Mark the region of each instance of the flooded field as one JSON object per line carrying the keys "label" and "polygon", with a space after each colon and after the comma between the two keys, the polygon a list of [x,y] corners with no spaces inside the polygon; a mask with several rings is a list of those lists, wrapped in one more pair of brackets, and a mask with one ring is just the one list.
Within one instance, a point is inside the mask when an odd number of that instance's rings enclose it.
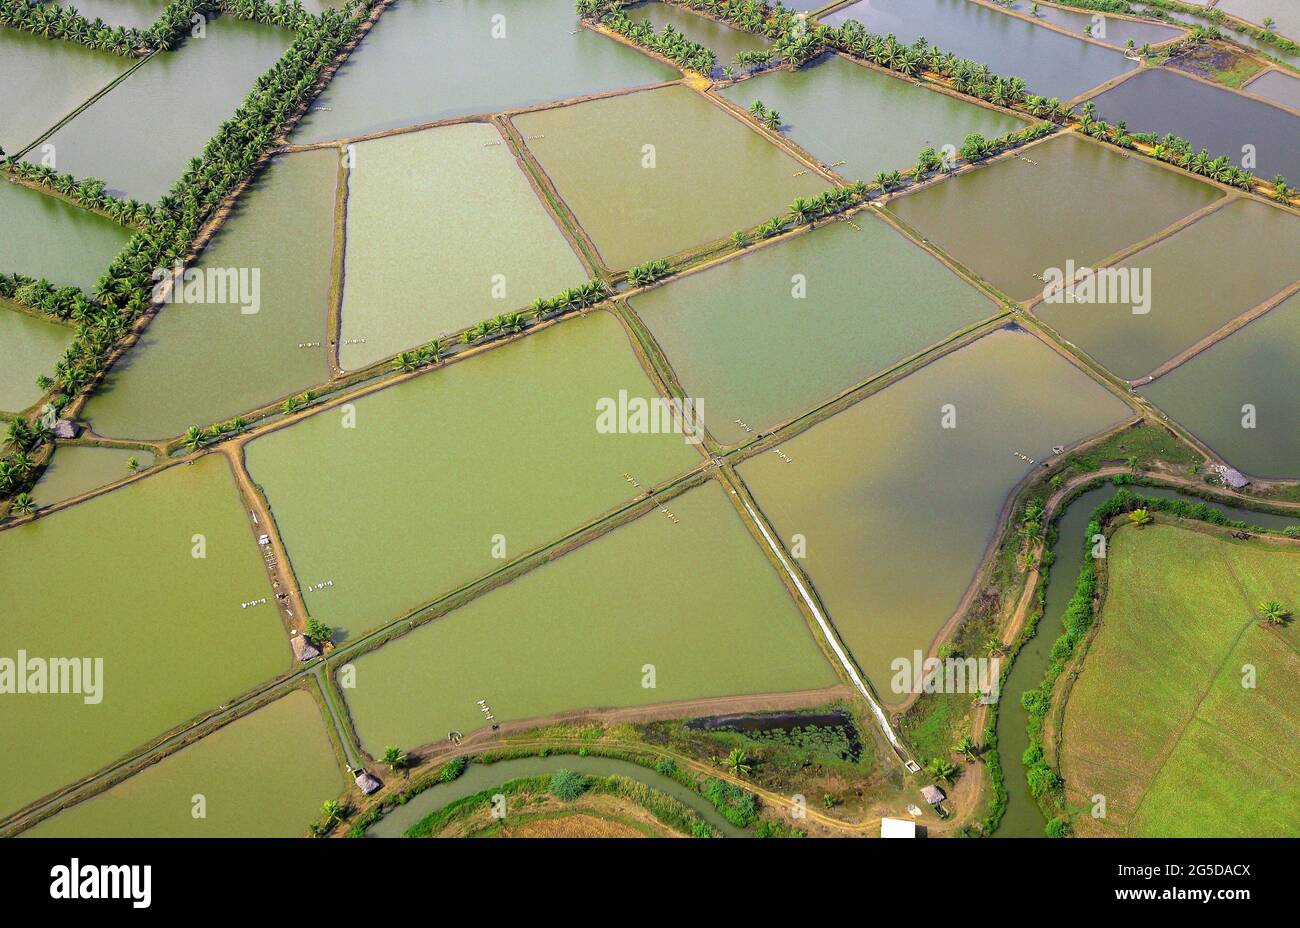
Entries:
{"label": "flooded field", "polygon": [[1096,97],[1096,117],[1109,122],[1126,121],[1130,132],[1172,133],[1188,140],[1197,149],[1206,149],[1213,158],[1223,155],[1238,164],[1245,145],[1253,146],[1256,157],[1255,174],[1267,178],[1279,172],[1289,178],[1300,177],[1300,117],[1259,100],[1164,69],[1149,69]]}
{"label": "flooded field", "polygon": [[[688,396],[704,398],[705,422],[718,440],[737,444],[749,435],[737,419],[758,430],[767,428],[807,410],[895,362],[996,311],[998,306],[902,235],[870,214],[854,217],[859,230],[838,222],[645,292],[629,301],[667,356]],[[806,287],[803,299],[794,297],[798,286]]]}
{"label": "flooded field", "polygon": [[[1300,412],[1295,401],[1300,392],[1300,295],[1293,298],[1140,390],[1174,420],[1185,426],[1235,467],[1253,476],[1300,477]],[[1246,427],[1250,422],[1248,404],[1253,410],[1253,427]]]}
{"label": "flooded field", "polygon": [[571,97],[676,79],[681,73],[622,44],[582,27],[571,3],[528,0],[401,0],[373,29],[318,100],[294,137],[298,143],[325,141],[454,117],[492,113]]}
{"label": "flooded field", "polygon": [[90,291],[130,238],[131,230],[105,217],[79,208],[56,196],[0,179],[0,213],[5,224],[0,236],[0,273],[17,273],[51,282],[56,287],[77,286]]}
{"label": "flooded field", "polygon": [[1264,73],[1247,84],[1243,89],[1252,94],[1258,95],[1294,109],[1300,110],[1300,77],[1280,70],[1273,70]]}
{"label": "flooded field", "polygon": [[43,391],[36,385],[37,376],[44,375],[52,376],[55,364],[74,337],[76,331],[72,327],[41,319],[0,305],[0,410],[15,412],[23,410],[40,399]]}
{"label": "flooded field", "polygon": [[[1036,277],[1049,268],[1064,269],[1069,259],[1081,267],[1091,265],[1163,229],[1223,195],[1216,188],[1140,159],[1125,156],[1078,138],[1060,137],[1029,148],[1022,153],[892,201],[889,206],[899,217],[1013,299],[1026,299],[1042,291],[1044,282]],[[1066,191],[1087,191],[1076,197],[1066,197]]]}
{"label": "flooded field", "polygon": [[988,66],[1003,76],[1017,76],[1025,80],[1031,93],[1068,100],[1135,67],[1121,52],[1066,35],[968,0],[863,0],[819,18],[828,25],[838,26],[850,18],[861,22],[870,33],[894,35],[899,41],[910,44],[923,35],[930,44]]}
{"label": "flooded field", "polygon": [[1243,19],[1257,26],[1263,27],[1265,19],[1272,19],[1274,23],[1274,31],[1293,39],[1300,41],[1300,8],[1291,0],[1218,0],[1217,8]]}
{"label": "flooded field", "polygon": [[71,7],[76,9],[81,15],[92,23],[98,18],[109,26],[118,26],[147,30],[158,20],[167,4],[167,0],[61,0],[37,0],[47,7]]}
{"label": "flooded field", "polygon": [[133,458],[138,469],[148,468],[156,461],[153,454],[141,450],[83,445],[63,445],[58,447],[55,454],[43,472],[32,494],[37,504],[44,507],[55,504],[128,477],[134,471],[128,464]]}
{"label": "flooded field", "polygon": [[[25,834],[30,837],[299,837],[306,834],[308,823],[319,817],[322,802],[337,797],[346,788],[317,704],[309,693],[298,690],[223,727],[108,790],[49,819]],[[205,817],[194,817],[195,795],[203,798]]]}
{"label": "flooded field", "polygon": [[949,144],[956,150],[968,134],[977,132],[991,138],[1025,127],[1024,121],[873,70],[836,55],[828,55],[796,71],[781,71],[742,81],[723,90],[722,94],[744,110],[756,99],[782,114],[785,134],[827,164],[844,161],[836,170],[848,178],[870,180],[879,172],[914,166],[919,152],[928,145],[938,150]]}
{"label": "flooded field", "polygon": [[1088,10],[1070,10],[1044,4],[1036,4],[1029,0],[1017,0],[1009,5],[1012,10],[1033,17],[1040,22],[1053,25],[1080,36],[1086,35],[1103,44],[1124,49],[1130,40],[1138,50],[1145,44],[1155,45],[1183,35],[1186,31],[1171,26],[1128,19],[1118,16],[1108,16]]}
{"label": "flooded field", "polygon": [[1032,467],[1018,453],[1040,462],[1054,445],[1072,443],[1125,419],[1128,407],[1032,336],[1007,327],[925,367],[890,387],[781,445],[792,464],[768,453],[741,464],[740,472],[763,511],[787,546],[796,534],[804,536],[807,554],[802,563],[846,644],[885,702],[900,703],[908,694],[890,691],[891,661],[925,649],[956,610],[996,529],[998,515],[1008,494]]}
{"label": "flooded field", "polygon": [[[195,302],[177,302],[164,306],[132,351],[116,363],[86,408],[86,417],[99,435],[119,437],[162,438],[180,434],[191,425],[204,426],[266,404],[327,379],[325,340],[331,268],[338,156],[330,150],[281,157],[255,181],[195,266],[203,275]],[[236,282],[224,292],[207,275],[224,275],[228,269],[245,274],[245,292]]]}
{"label": "flooded field", "polygon": [[0,85],[6,89],[0,97],[0,146],[11,155],[16,155],[131,67],[132,60],[107,52],[98,52],[72,42],[54,41],[8,28],[0,28]]}
{"label": "flooded field", "polygon": [[[702,457],[677,434],[601,434],[596,427],[597,401],[627,391],[632,398],[656,395],[629,346],[626,333],[612,315],[599,311],[354,402],[354,427],[347,427],[348,409],[329,411],[250,443],[246,457],[253,476],[264,487],[300,581],[306,586],[333,582],[305,595],[313,616],[354,633],[378,626],[506,563],[492,554],[501,540],[508,560],[557,538],[638,493],[623,476],[628,472],[646,487],[696,467]],[[495,475],[479,490],[468,475]],[[394,525],[401,525],[402,545],[392,544]],[[580,468],[581,480],[558,476]]]}
{"label": "flooded field", "polygon": [[[224,17],[208,23],[206,39],[192,38],[174,51],[156,54],[125,80],[48,139],[56,147],[59,170],[79,177],[96,176],[106,181],[110,192],[152,202],[168,191],[222,123],[231,116],[250,90],[255,80],[277,60],[293,40],[290,30]],[[136,127],[149,119],[158,122],[146,145]]]}
{"label": "flooded field", "polygon": [[[657,510],[355,661],[356,686],[345,692],[363,746],[374,756],[390,744],[408,747],[444,739],[452,729],[466,734],[488,724],[477,700],[486,700],[497,722],[535,718],[583,707],[624,707],[714,696],[810,689],[834,685],[837,679],[776,572],[747,532],[721,485],[713,481],[669,502],[678,523]],[[646,673],[654,673],[654,687],[645,686]]]}
{"label": "flooded field", "polygon": [[[506,311],[521,309],[538,297],[549,297],[589,277],[497,130],[489,124],[468,123],[381,139],[354,146],[355,165],[350,171],[340,365],[345,369],[356,369]],[[394,202],[404,205],[395,215]]]}
{"label": "flooded field", "polygon": [[1098,304],[1042,303],[1034,308],[1037,314],[1115,374],[1132,381],[1142,377],[1242,313],[1266,301],[1300,278],[1297,262],[1278,262],[1278,254],[1300,254],[1300,220],[1290,213],[1243,197],[1166,239],[1133,255],[1119,265],[1133,281],[1150,270],[1145,314],[1136,302]]}
{"label": "flooded field", "polygon": [[805,168],[759,134],[685,86],[673,86],[518,116],[513,121],[610,268],[622,269],[729,236],[733,232],[782,213],[795,197],[815,195],[828,185],[813,173],[795,176]]}
{"label": "flooded field", "polygon": [[[273,595],[226,460],[211,454],[192,465],[181,465],[75,507],[0,533],[0,588],[5,589],[9,608],[2,656],[17,662],[22,651],[32,660],[102,658],[102,670],[83,677],[80,691],[43,695],[12,695],[0,721],[0,742],[21,758],[0,781],[0,813],[8,813],[127,754],[163,732],[285,670],[290,660],[287,636],[272,604],[241,609],[241,603]],[[103,534],[111,526],[111,546]]]}
{"label": "flooded field", "polygon": [[715,73],[732,64],[736,55],[744,51],[760,51],[768,49],[770,43],[763,37],[728,26],[706,16],[653,0],[628,6],[625,11],[630,18],[637,22],[649,21],[656,32],[662,33],[669,25],[687,39],[701,44],[713,51],[716,57]]}

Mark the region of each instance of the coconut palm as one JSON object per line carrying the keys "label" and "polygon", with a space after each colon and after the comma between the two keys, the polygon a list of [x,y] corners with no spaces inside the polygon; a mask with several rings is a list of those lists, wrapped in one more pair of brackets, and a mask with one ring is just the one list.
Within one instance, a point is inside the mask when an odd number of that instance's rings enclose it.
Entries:
{"label": "coconut palm", "polygon": [[27,492],[23,492],[16,495],[11,506],[14,513],[21,515],[29,515],[34,512],[36,507],[33,499]]}
{"label": "coconut palm", "polygon": [[738,777],[744,777],[749,775],[752,769],[746,752],[739,748],[733,748],[723,762],[723,767]]}
{"label": "coconut palm", "polygon": [[1291,615],[1290,611],[1285,608],[1282,603],[1276,600],[1269,600],[1259,604],[1258,608],[1265,621],[1274,626],[1280,626],[1284,624]]}

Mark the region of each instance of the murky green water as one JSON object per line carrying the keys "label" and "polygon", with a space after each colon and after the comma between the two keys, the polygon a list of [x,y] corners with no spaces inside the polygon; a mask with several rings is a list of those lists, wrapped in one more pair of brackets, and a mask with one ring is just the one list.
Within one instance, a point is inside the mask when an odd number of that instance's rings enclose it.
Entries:
{"label": "murky green water", "polygon": [[57,287],[73,286],[91,290],[130,237],[130,230],[107,218],[79,208],[58,197],[0,179],[0,213],[4,224],[0,227],[0,272],[46,279]]}
{"label": "murky green water", "polygon": [[1300,219],[1285,211],[1243,197],[1167,239],[1130,257],[1119,266],[1146,292],[1143,276],[1149,270],[1149,312],[1135,313],[1133,303],[1040,303],[1034,311],[1111,371],[1127,379],[1140,378],[1239,315],[1273,296],[1294,282],[1300,273],[1296,262],[1279,261],[1277,256],[1300,253]]}
{"label": "murky green water", "polygon": [[[97,52],[75,43],[45,39],[13,29],[0,28],[0,85],[6,89],[0,100],[0,146],[11,155],[17,154],[129,68],[134,60],[106,52]],[[42,153],[37,151],[25,159],[39,162]]]}
{"label": "murky green water", "polygon": [[390,137],[356,145],[355,164],[349,176],[346,277],[344,293],[340,363],[346,369],[358,369],[424,342],[585,282],[588,275],[495,127],[475,122]]}
{"label": "murky green water", "polygon": [[923,35],[931,44],[986,65],[999,74],[1024,78],[1032,93],[1068,100],[1136,66],[1119,52],[1048,29],[967,0],[863,0],[821,18],[827,25],[838,26],[850,18],[861,22],[869,32],[894,35],[900,42],[911,43]]}
{"label": "murky green water", "polygon": [[128,462],[134,457],[139,470],[153,465],[155,458],[153,454],[142,450],[84,445],[60,445],[32,492],[33,499],[43,508],[129,477],[133,471]]}
{"label": "murky green water", "polygon": [[854,218],[859,231],[840,221],[636,296],[631,302],[671,362],[687,395],[704,399],[705,422],[718,440],[736,444],[750,435],[736,418],[755,429],[765,429],[815,406],[896,361],[997,310],[997,306],[903,236],[870,214]]}
{"label": "murky green water", "polygon": [[622,269],[728,236],[733,232],[785,212],[794,197],[815,195],[828,185],[804,169],[800,163],[686,86],[674,86],[519,116],[514,123],[611,268]]}
{"label": "murky green water", "polygon": [[1155,233],[1222,196],[1216,188],[1135,157],[1127,157],[1081,139],[1059,137],[1029,148],[1021,156],[1008,158],[893,201],[889,206],[899,217],[1013,299],[1026,299],[1043,291],[1043,282],[1035,277],[1049,268],[1065,269],[1068,259],[1081,266],[1093,264]]}
{"label": "murky green water", "polygon": [[[1188,140],[1196,149],[1206,148],[1212,157],[1226,156],[1239,167],[1249,167],[1259,176],[1270,177],[1279,172],[1290,178],[1300,177],[1300,117],[1221,87],[1214,86],[1167,69],[1150,69],[1095,98],[1097,118],[1110,122],[1125,121],[1130,132],[1172,133]],[[1253,146],[1255,164],[1246,163],[1244,146]]]}
{"label": "murky green water", "polygon": [[502,761],[488,765],[471,764],[461,776],[452,782],[435,786],[421,793],[406,804],[391,811],[367,833],[367,837],[398,838],[427,815],[465,797],[516,779],[552,773],[560,769],[573,770],[592,777],[623,776],[639,781],[682,802],[726,836],[743,838],[747,833],[726,821],[706,799],[674,780],[634,763],[603,757],[552,754],[548,756]]}
{"label": "murky green water", "polygon": [[667,4],[652,0],[627,7],[625,11],[636,22],[649,21],[656,31],[662,33],[669,24],[687,39],[701,44],[713,51],[716,57],[718,69],[733,64],[735,56],[741,51],[760,51],[768,49],[769,43],[763,37],[730,27],[710,18]]}
{"label": "murky green water", "polygon": [[[807,554],[802,562],[843,639],[884,700],[895,704],[907,695],[891,691],[891,661],[928,648],[934,636],[955,611],[997,529],[997,516],[1009,492],[1032,467],[1015,453],[1041,461],[1054,445],[1071,443],[1123,420],[1128,408],[1032,336],[1016,329],[1002,329],[928,366],[780,446],[791,462],[770,453],[743,463],[739,471],[788,548],[802,534]],[[954,415],[955,428],[944,428],[945,413]]]}
{"label": "murky green water", "polygon": [[[324,344],[334,241],[333,227],[338,158],[332,150],[291,155],[277,159],[240,199],[234,211],[195,266],[204,274],[195,302],[174,302],[163,307],[132,351],[117,363],[87,406],[86,418],[101,436],[156,438],[178,435],[191,425],[204,426],[263,405],[328,379]],[[225,294],[205,282],[229,269],[242,274],[247,287],[241,295],[235,286]],[[245,305],[242,297],[252,294],[256,298]]]}
{"label": "murky green water", "polygon": [[[157,54],[49,139],[56,148],[58,170],[82,177],[89,175],[105,179],[111,192],[153,202],[169,190],[221,124],[233,114],[259,76],[275,62],[290,44],[294,35],[288,30],[226,17],[208,23],[206,38],[190,38],[175,51]],[[138,126],[146,120],[154,125],[147,140],[142,139]]]}
{"label": "murky green water", "polygon": [[1264,97],[1295,109],[1300,109],[1300,78],[1289,73],[1279,70],[1273,70],[1265,73],[1253,80],[1243,89],[1250,93]]}
{"label": "murky green water", "polygon": [[[1254,476],[1300,477],[1300,409],[1295,402],[1300,390],[1300,297],[1293,298],[1140,390],[1178,423],[1183,424],[1235,467]],[[1254,408],[1253,428],[1243,427],[1250,420],[1249,406]]]}
{"label": "murky green water", "polygon": [[318,100],[294,138],[299,143],[323,141],[460,116],[484,114],[588,94],[676,79],[679,72],[622,44],[581,27],[572,3],[565,0],[404,0],[387,11]]}
{"label": "murky green water", "polygon": [[[218,730],[108,790],[49,819],[25,834],[30,837],[298,837],[306,834],[308,823],[320,817],[321,804],[340,795],[346,787],[317,705],[310,694],[298,690]],[[202,796],[202,817],[195,817],[196,796]]]}
{"label": "murky green water", "polygon": [[62,6],[75,8],[81,15],[92,23],[98,18],[111,27],[120,25],[129,28],[148,29],[158,20],[167,4],[167,0],[64,0],[60,2],[53,0],[42,4],[48,7]]}
{"label": "murky green water", "polygon": [[75,332],[72,328],[0,306],[0,409],[15,412],[25,409],[41,397],[42,392],[36,384],[36,378],[41,375],[53,375],[54,366],[72,340]]}
{"label": "murky green water", "polygon": [[507,560],[552,541],[604,511],[630,500],[637,492],[623,477],[629,472],[647,487],[698,465],[701,456],[677,434],[602,434],[596,431],[596,402],[627,390],[631,397],[655,396],[616,319],[600,311],[356,401],[352,420],[346,410],[333,410],[250,443],[246,456],[253,476],[264,486],[302,586],[334,583],[305,595],[315,617],[353,633],[374,628],[506,563],[492,554],[497,535],[503,536]]}
{"label": "murky green water", "polygon": [[1124,48],[1130,40],[1138,50],[1147,43],[1154,45],[1177,37],[1185,31],[1167,25],[1137,21],[1086,11],[1068,10],[1040,3],[1036,14],[1031,14],[1032,0],[1016,0],[1009,8],[1025,15],[1034,15],[1041,22],[1058,26],[1076,35],[1083,36],[1086,29],[1091,29],[1090,37],[1104,44],[1117,48]]}
{"label": "murky green water", "polygon": [[[1300,55],[1288,54],[1275,45],[1255,38],[1248,33],[1237,31],[1226,26],[1218,27],[1234,41],[1252,49],[1262,52],[1270,57],[1295,65],[1300,64]],[[1171,20],[1190,25],[1199,25],[1205,27],[1214,26],[1208,19],[1190,14],[1171,10],[1165,11]],[[1142,2],[1133,2],[1133,7],[1136,12],[1153,12],[1152,8]]]}
{"label": "murky green water", "polygon": [[[90,774],[165,731],[287,669],[290,656],[286,635],[272,603],[243,609],[241,603],[273,595],[225,459],[212,454],[34,522],[0,532],[0,589],[6,590],[6,626],[0,656],[16,661],[20,649],[30,658],[103,658],[101,702],[87,705],[83,694],[7,694],[0,718],[0,740],[9,750],[12,759],[0,786],[0,812],[7,813],[60,786]],[[105,540],[104,526],[112,526],[111,544]],[[192,556],[201,542],[206,558]]]}
{"label": "murky green water", "polygon": [[710,482],[666,504],[678,521],[657,510],[355,661],[355,688],[344,691],[362,742],[373,757],[392,744],[408,748],[446,738],[450,731],[470,732],[491,724],[478,701],[485,700],[497,724],[583,708],[632,706],[714,696],[800,690],[834,685],[837,677],[817,647],[802,616],[757,543],[748,534],[720,484]]}
{"label": "murky green water", "polygon": [[796,71],[781,71],[746,80],[723,90],[723,95],[744,109],[757,99],[782,114],[786,135],[828,164],[844,161],[836,170],[847,177],[869,181],[879,172],[912,167],[920,151],[928,146],[940,151],[949,144],[955,152],[968,134],[977,132],[991,138],[1025,127],[1020,120],[858,65],[838,56],[829,55]]}
{"label": "murky green water", "polygon": [[1293,39],[1300,41],[1300,10],[1292,0],[1219,0],[1216,6],[1223,11],[1237,16],[1262,28],[1267,17],[1275,21],[1274,31]]}

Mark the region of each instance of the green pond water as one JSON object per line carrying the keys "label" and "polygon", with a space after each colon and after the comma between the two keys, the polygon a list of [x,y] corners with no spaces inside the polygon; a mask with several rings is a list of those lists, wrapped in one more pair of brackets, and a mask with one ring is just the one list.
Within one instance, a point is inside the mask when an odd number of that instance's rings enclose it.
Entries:
{"label": "green pond water", "polygon": [[1137,50],[1145,44],[1157,44],[1177,37],[1186,31],[1167,25],[1131,20],[1116,16],[1109,16],[1089,10],[1070,10],[1039,3],[1036,15],[1030,12],[1034,5],[1032,0],[1017,0],[1010,5],[1010,9],[1026,15],[1033,15],[1040,22],[1057,26],[1079,36],[1085,35],[1085,29],[1091,29],[1089,36],[1102,44],[1124,49],[1131,40]]}
{"label": "green pond water", "polygon": [[[317,705],[309,693],[296,691],[223,727],[109,789],[58,814],[25,833],[29,837],[180,837],[299,837],[306,834],[308,823],[319,817],[322,802],[338,797],[346,787]],[[203,817],[195,818],[195,796],[203,796]]]}
{"label": "green pond water", "polygon": [[[1124,120],[1130,132],[1172,133],[1188,140],[1197,149],[1206,149],[1212,157],[1227,156],[1236,166],[1249,166],[1260,177],[1271,177],[1278,172],[1290,178],[1300,177],[1300,116],[1234,91],[1200,81],[1165,68],[1149,69],[1094,98],[1097,118],[1113,123]],[[1243,164],[1243,145],[1254,147],[1255,165]]]}
{"label": "green pond water", "polygon": [[[1174,420],[1185,426],[1239,470],[1255,476],[1292,477],[1300,476],[1300,382],[1300,295],[1294,297],[1140,390]],[[1254,407],[1254,428],[1244,428],[1247,404]]]}
{"label": "green pond water", "polygon": [[[1262,52],[1269,57],[1289,63],[1293,66],[1300,64],[1300,55],[1285,53],[1277,45],[1254,38],[1249,32],[1239,32],[1233,27],[1224,25],[1217,28],[1233,41],[1254,50]],[[1189,25],[1199,25],[1205,27],[1214,26],[1212,22],[1201,16],[1174,10],[1166,10],[1166,15],[1172,20]],[[1135,12],[1153,14],[1158,11],[1144,3],[1132,2]]]}
{"label": "green pond water", "polygon": [[1111,371],[1126,379],[1137,380],[1250,308],[1264,302],[1300,278],[1300,263],[1277,260],[1279,255],[1300,254],[1300,219],[1285,211],[1244,197],[1124,261],[1118,266],[1140,281],[1149,269],[1149,313],[1135,313],[1132,303],[1040,303],[1034,311]]}
{"label": "green pond water", "polygon": [[835,55],[828,55],[796,71],[779,71],[746,80],[722,90],[723,95],[744,109],[757,99],[782,115],[785,134],[828,164],[842,160],[846,163],[835,170],[852,179],[870,180],[879,172],[906,168],[916,163],[918,153],[928,145],[940,151],[949,144],[958,150],[967,134],[978,133],[991,138],[1025,127],[1023,121],[867,68]]}
{"label": "green pond water", "polygon": [[870,33],[894,35],[899,41],[910,44],[923,35],[931,45],[989,66],[996,73],[1024,78],[1031,93],[1068,100],[1135,67],[1119,50],[1107,48],[967,0],[863,0],[818,18],[826,24],[837,27],[850,18],[863,24]]}
{"label": "green pond water", "polygon": [[[99,435],[158,439],[179,434],[191,425],[207,426],[327,380],[325,338],[334,240],[333,228],[338,157],[332,150],[291,155],[277,159],[239,200],[233,212],[194,266],[204,275],[193,297],[165,305],[132,350],[116,363],[87,406],[86,418]],[[243,275],[245,284],[255,284],[240,295],[238,283],[223,295],[217,277],[229,271]],[[257,312],[244,312],[243,296],[251,294],[257,298],[246,307]]]}
{"label": "green pond water", "polygon": [[0,306],[0,409],[15,412],[23,410],[41,398],[42,391],[36,384],[36,378],[41,375],[52,375],[56,362],[73,339],[75,332],[72,328]]}
{"label": "green pond water", "polygon": [[158,20],[167,4],[167,0],[64,0],[64,2],[46,2],[41,5],[49,7],[70,7],[76,9],[82,16],[93,24],[97,18],[110,27],[120,26],[147,30]]}
{"label": "green pond water", "polygon": [[[6,624],[1,656],[16,662],[19,649],[32,658],[103,658],[100,702],[88,705],[82,693],[4,695],[5,709],[0,715],[0,740],[13,755],[0,785],[0,815],[8,813],[127,754],[163,732],[287,669],[291,653],[273,602],[246,609],[240,603],[273,595],[226,460],[211,454],[192,465],[180,465],[90,501],[0,533],[0,589],[6,590]],[[195,535],[204,536],[206,558],[194,558]],[[111,544],[106,544],[105,526],[111,526]]]}
{"label": "green pond water", "polygon": [[426,816],[458,800],[516,779],[549,774],[561,769],[573,770],[591,777],[623,776],[636,780],[676,799],[693,810],[726,837],[743,837],[748,833],[726,821],[706,799],[677,781],[634,763],[604,757],[568,755],[552,755],[495,762],[489,765],[473,763],[456,780],[434,786],[386,814],[384,818],[366,833],[367,837],[398,838]]}
{"label": "green pond water", "polygon": [[765,38],[724,24],[707,16],[697,14],[681,8],[652,0],[627,7],[625,11],[629,17],[638,22],[649,21],[657,33],[663,33],[668,25],[689,40],[701,44],[713,51],[716,58],[716,71],[733,64],[736,54],[745,51],[766,51],[770,44]]}
{"label": "green pond water", "polygon": [[1274,19],[1274,31],[1300,42],[1300,9],[1293,0],[1220,0],[1215,6],[1225,12],[1234,15],[1262,28],[1266,18]]}
{"label": "green pond water", "polygon": [[627,391],[630,397],[656,396],[630,348],[625,331],[612,315],[599,311],[358,400],[351,410],[332,410],[251,442],[245,450],[250,471],[265,489],[313,616],[351,634],[376,627],[506,563],[493,556],[494,536],[504,536],[506,560],[554,540],[638,493],[624,478],[627,472],[647,487],[697,466],[701,455],[679,435],[597,432],[597,401]]}
{"label": "green pond water", "polygon": [[1124,156],[1087,141],[1064,136],[1030,147],[1021,156],[1008,158],[891,201],[890,210],[1012,299],[1026,299],[1043,292],[1043,282],[1034,277],[1049,268],[1065,269],[1067,260],[1086,267],[1152,235],[1221,196],[1218,189],[1135,157]]}
{"label": "green pond water", "polygon": [[[713,481],[667,503],[679,523],[657,510],[354,661],[356,687],[344,690],[360,739],[373,757],[392,744],[408,748],[445,739],[450,731],[470,732],[490,724],[478,700],[485,700],[496,722],[536,718],[570,710],[641,705],[726,695],[802,690],[834,685],[837,679],[776,572],[747,531],[721,485]],[[648,664],[653,666],[654,688],[644,686]]]}
{"label": "green pond water", "polygon": [[155,460],[154,454],[142,450],[82,445],[60,445],[31,493],[38,506],[46,507],[128,477],[133,472],[127,463],[134,457],[140,470],[152,466]]}
{"label": "green pond water", "polygon": [[[791,464],[771,453],[746,461],[739,469],[761,508],[788,547],[796,534],[804,536],[806,556],[802,563],[846,644],[885,702],[900,703],[908,694],[892,692],[890,661],[927,650],[936,633],[954,613],[998,527],[997,517],[1009,492],[1032,468],[1016,452],[1041,461],[1054,445],[1072,443],[1123,420],[1128,408],[1035,338],[1018,329],[1004,328],[923,368],[890,387],[781,445]],[[942,427],[947,404],[955,407],[955,428]]]}
{"label": "green pond water", "polygon": [[581,27],[571,1],[558,0],[403,0],[386,12],[305,117],[294,141],[302,143],[323,141],[460,116],[485,114],[588,94],[680,78],[678,71],[618,42]]}
{"label": "green pond water", "polygon": [[685,86],[674,86],[517,116],[513,123],[526,138],[530,148],[611,268],[623,269],[716,240],[785,211],[794,197],[815,195],[828,185],[815,175],[793,176],[805,168],[762,136]]}
{"label": "green pond water", "polygon": [[[11,155],[17,154],[128,69],[135,60],[105,52],[97,52],[76,43],[46,39],[13,29],[0,27],[0,85],[6,90],[0,97],[0,146]],[[27,160],[40,161],[40,152],[35,152]]]}
{"label": "green pond water", "polygon": [[1265,73],[1250,82],[1243,89],[1252,94],[1258,95],[1295,109],[1300,109],[1300,78],[1289,73],[1279,70],[1273,70]]}
{"label": "green pond water", "polygon": [[[904,236],[870,214],[860,214],[854,221],[861,231],[837,222],[643,293],[630,301],[669,359],[687,396],[704,398],[704,419],[714,436],[725,443],[738,443],[750,435],[735,419],[760,430],[790,418],[968,324],[995,313],[997,306]],[[806,297],[794,298],[800,274]]]}
{"label": "green pond water", "polygon": [[[272,66],[293,40],[292,31],[227,17],[208,22],[206,38],[191,38],[174,51],[156,54],[124,81],[51,136],[49,142],[55,146],[58,170],[80,177],[93,176],[105,179],[110,192],[153,202],[170,189],[224,121],[232,115],[260,75]],[[155,126],[145,140],[138,127],[147,122]]]}
{"label": "green pond water", "polygon": [[588,275],[499,133],[492,125],[472,122],[361,143],[354,147],[355,164],[349,175],[346,260],[340,362],[344,369],[357,369],[432,339],[587,281]]}
{"label": "green pond water", "polygon": [[45,278],[57,287],[77,286],[90,291],[130,238],[131,230],[107,218],[79,208],[56,196],[0,179],[0,273],[18,273],[38,279]]}

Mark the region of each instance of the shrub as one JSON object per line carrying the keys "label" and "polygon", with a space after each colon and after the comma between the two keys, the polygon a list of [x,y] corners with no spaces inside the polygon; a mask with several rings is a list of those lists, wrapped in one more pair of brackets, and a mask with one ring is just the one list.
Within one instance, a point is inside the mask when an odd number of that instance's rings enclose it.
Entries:
{"label": "shrub", "polygon": [[562,767],[551,776],[549,787],[549,792],[557,798],[567,802],[575,800],[585,792],[588,785],[587,778],[580,773]]}

